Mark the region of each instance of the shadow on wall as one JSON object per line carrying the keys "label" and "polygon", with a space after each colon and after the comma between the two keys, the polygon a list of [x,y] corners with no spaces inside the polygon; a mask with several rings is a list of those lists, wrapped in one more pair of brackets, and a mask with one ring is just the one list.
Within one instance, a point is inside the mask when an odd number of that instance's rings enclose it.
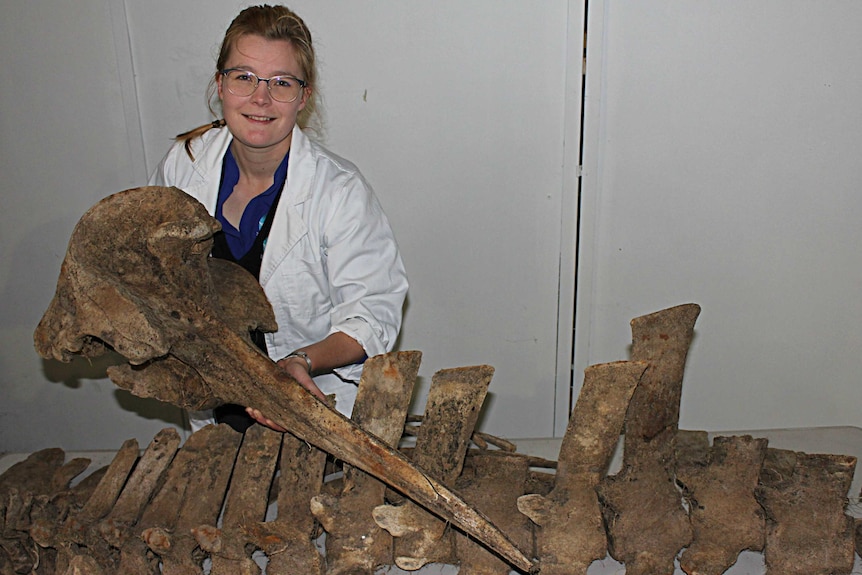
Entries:
{"label": "shadow on wall", "polygon": [[[108,366],[123,364],[126,360],[116,352],[108,351],[102,356],[89,360],[79,356],[74,357],[69,363],[53,360],[42,360],[43,372],[46,379],[54,383],[59,383],[71,389],[80,389],[86,380],[103,380],[107,385],[114,387],[113,383],[107,377],[106,370]],[[176,406],[154,399],[136,397],[126,390],[114,388],[113,394],[117,403],[123,410],[131,412],[145,419],[162,421],[167,425],[182,427],[186,427],[183,411]]]}

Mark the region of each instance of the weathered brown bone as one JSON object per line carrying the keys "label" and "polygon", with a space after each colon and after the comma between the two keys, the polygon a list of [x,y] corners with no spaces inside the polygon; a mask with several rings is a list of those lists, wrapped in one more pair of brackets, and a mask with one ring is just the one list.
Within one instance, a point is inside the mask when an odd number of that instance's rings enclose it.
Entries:
{"label": "weathered brown bone", "polygon": [[[456,482],[456,486],[468,502],[484,512],[498,525],[506,531],[521,548],[532,547],[533,531],[530,520],[517,510],[517,499],[525,493],[530,459],[514,453],[502,450],[494,451],[477,450],[466,460],[463,473]],[[455,533],[455,554],[461,575],[509,575],[511,571],[508,565],[498,557],[462,533]],[[540,564],[543,574],[546,569]]]}
{"label": "weathered brown bone", "polygon": [[765,523],[764,512],[755,498],[755,494],[767,446],[767,439],[755,439],[750,436],[716,437],[711,448],[706,432],[679,432],[678,436],[676,476],[685,488],[694,535],[693,541],[680,557],[680,568],[689,575],[720,575],[733,566],[742,550],[762,551],[765,540]]}
{"label": "weathered brown bone", "polygon": [[279,470],[277,505],[278,514],[275,520],[260,524],[255,534],[258,545],[268,556],[267,575],[292,575],[300,573],[311,575],[322,575],[324,571],[324,561],[313,542],[317,524],[309,506],[309,501],[321,491],[326,461],[326,453],[286,432],[282,440]]}
{"label": "weathered brown bone", "polygon": [[144,397],[153,397],[190,409],[200,409],[228,402],[260,407],[273,420],[301,438],[372,475],[468,532],[524,571],[534,570],[534,565],[499,529],[444,485],[414,465],[408,459],[316,399],[251,344],[247,333],[251,329],[274,330],[273,316],[260,285],[239,267],[208,258],[213,234],[220,227],[201,204],[175,188],[146,187],[120,192],[99,202],[84,215],[73,232],[54,298],[35,332],[35,347],[42,357],[67,361],[77,354],[92,357],[111,347],[131,363],[109,369],[109,375],[116,384]]}
{"label": "weathered brown bone", "polygon": [[[356,575],[362,573],[373,573],[379,566],[392,564],[392,536],[375,523],[372,514],[374,508],[384,503],[386,484],[352,466],[345,466],[343,487],[339,495],[318,495],[311,499],[311,510],[327,532],[326,545],[327,571],[328,575]],[[421,358],[420,352],[403,352],[374,357],[366,361],[351,418],[361,427],[393,446],[397,446],[402,434]]]}
{"label": "weathered brown bone", "polygon": [[[862,518],[855,518],[855,541],[856,553],[862,557]],[[862,497],[859,498],[862,499]]]}
{"label": "weathered brown bone", "polygon": [[73,550],[80,546],[85,549],[84,554],[94,560],[104,569],[109,571],[115,568],[118,559],[99,533],[99,520],[108,515],[116,502],[139,456],[139,448],[136,440],[132,439],[126,441],[117,453],[91,496],[80,510],[70,512],[58,533],[60,556],[57,564],[64,565],[70,563],[72,558],[78,554]]}
{"label": "weathered brown bone", "polygon": [[250,527],[265,519],[268,505],[269,486],[275,473],[282,435],[262,426],[253,426],[244,434],[230,481],[230,485],[225,501],[222,516],[223,527],[219,529],[214,525],[204,525],[192,528],[192,533],[202,549],[210,553],[212,562],[210,575],[230,575],[257,572],[257,567],[246,547],[254,538],[249,536]]}
{"label": "weathered brown bone", "polygon": [[[65,453],[61,448],[39,450],[7,469],[0,477],[0,573],[29,573],[37,563],[38,559],[31,538],[31,509],[36,499],[41,496],[49,497],[54,494],[55,476],[63,467]],[[49,519],[60,520],[55,514],[51,513]],[[52,528],[46,536],[50,537],[55,532]]]}
{"label": "weathered brown bone", "polygon": [[766,541],[764,557],[768,573],[787,575],[849,575],[854,564],[854,519],[846,515],[844,509],[856,463],[856,457],[841,455],[809,454],[771,448],[767,450],[760,477],[760,485],[757,490],[758,498],[767,515]]}
{"label": "weathered brown bone", "polygon": [[[422,425],[418,434],[412,458],[421,468],[426,469],[446,485],[452,486],[461,472],[468,447],[494,371],[489,365],[439,370],[433,375]],[[406,570],[416,570],[431,562],[451,562],[454,554],[454,539],[447,523],[410,502],[399,505],[382,505],[373,511],[375,521],[395,537],[395,565]]]}
{"label": "weathered brown bone", "polygon": [[670,573],[674,570],[674,560],[679,551],[692,540],[692,528],[680,494],[674,485],[674,446],[678,423],[684,367],[700,307],[695,304],[686,304],[632,319],[632,360],[647,361],[650,365],[633,394],[626,418],[622,471],[613,476],[607,477],[598,488],[608,535],[609,550],[612,557],[626,564],[627,575]]}
{"label": "weathered brown bone", "polygon": [[113,547],[121,548],[130,537],[134,536],[132,529],[149,501],[160,486],[164,474],[179,449],[180,439],[178,432],[172,428],[166,428],[157,433],[135,466],[111,510],[99,523],[97,528],[102,538]]}
{"label": "weathered brown bone", "polygon": [[[190,488],[194,489],[189,477],[205,468],[208,455],[207,444],[213,439],[220,440],[215,435],[232,439],[224,433],[225,426],[207,426],[189,437],[173,459],[172,463],[164,473],[164,478],[155,494],[143,511],[133,530],[135,537],[128,538],[120,549],[120,565],[117,573],[133,573],[137,575],[161,575],[158,555],[170,548],[173,540],[169,534],[176,533],[187,542],[191,537],[189,530],[203,521],[186,523],[186,532],[181,532],[180,513],[187,499],[191,499],[195,495],[186,496]],[[174,564],[182,559],[172,560]]]}
{"label": "weathered brown bone", "polygon": [[106,570],[114,570],[118,558],[99,534],[97,521],[110,512],[115,505],[116,499],[138,457],[137,441],[127,440],[104,472],[99,474],[98,485],[88,493],[80,506],[74,504],[74,498],[71,491],[65,492],[72,478],[84,471],[89,464],[89,460],[73,460],[59,468],[54,474],[51,494],[37,500],[22,499],[28,507],[27,514],[30,520],[30,533],[34,542],[47,552],[54,551],[54,571],[64,572],[77,556],[86,557],[86,563],[94,562]]}
{"label": "weathered brown bone", "polygon": [[[194,531],[202,525],[215,525],[223,506],[225,496],[242,436],[226,424],[206,426],[192,435],[183,447],[183,451],[198,450],[193,463],[185,468],[187,485],[185,494],[177,511],[176,521],[171,531],[158,528],[147,529],[141,534],[150,548],[159,555],[162,561],[164,575],[199,575],[202,570],[201,563],[204,557],[195,557],[193,551],[199,545]],[[200,443],[192,443],[193,436]]]}
{"label": "weathered brown bone", "polygon": [[600,508],[595,489],[609,466],[614,449],[618,442],[630,400],[649,363],[629,361],[596,365],[585,369],[584,382],[561,446],[554,488],[547,496],[525,495],[518,500],[518,508],[540,526],[537,535],[538,556],[543,575],[569,575],[586,574],[591,563],[607,555],[607,541]]}

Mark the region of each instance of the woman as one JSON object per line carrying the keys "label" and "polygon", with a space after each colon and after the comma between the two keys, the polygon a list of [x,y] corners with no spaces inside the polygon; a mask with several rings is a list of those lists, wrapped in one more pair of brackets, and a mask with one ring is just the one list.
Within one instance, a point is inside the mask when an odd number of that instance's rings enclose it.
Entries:
{"label": "woman", "polygon": [[[316,79],[315,58],[310,32],[299,16],[282,6],[257,6],[244,9],[230,25],[223,40],[210,93],[217,92],[224,118],[179,136],[149,182],[153,185],[176,186],[197,199],[222,223],[223,230],[214,239],[213,256],[236,261],[257,276],[275,312],[279,328],[276,333],[257,334],[257,344],[300,384],[321,399],[328,394],[336,394],[336,409],[350,416],[364,359],[391,350],[401,326],[402,308],[408,286],[405,271],[389,223],[369,185],[355,166],[309,139],[304,130],[314,112]],[[233,406],[216,412],[216,418],[242,430],[255,421],[280,429],[256,409]],[[189,413],[193,431],[213,421],[211,412]]]}

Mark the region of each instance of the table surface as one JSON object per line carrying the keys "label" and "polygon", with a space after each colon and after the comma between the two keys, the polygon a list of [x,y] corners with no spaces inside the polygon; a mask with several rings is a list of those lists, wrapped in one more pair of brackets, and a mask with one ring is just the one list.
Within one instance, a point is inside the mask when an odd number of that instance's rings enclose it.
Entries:
{"label": "table surface", "polygon": [[[810,454],[822,453],[852,455],[862,462],[862,428],[845,426],[841,427],[802,428],[709,432],[710,439],[716,436],[749,435],[768,439],[770,447],[804,452]],[[509,439],[518,447],[517,451],[553,460],[557,460],[562,438],[532,438],[528,439]],[[766,572],[762,554],[755,552],[743,552],[735,565],[727,571],[725,575],[760,575]],[[458,566],[438,564],[430,564],[417,571],[408,572],[393,566],[378,570],[375,575],[454,575],[458,573]],[[851,500],[847,513],[862,519],[862,505],[858,502],[862,489],[862,471],[858,465],[848,496]],[[606,556],[605,560],[595,561],[588,570],[587,575],[620,575],[625,573],[625,566]],[[111,462],[116,451],[86,451],[82,452],[67,452],[67,461],[74,457],[86,457],[92,460],[91,469],[96,469]],[[28,453],[0,453],[0,473],[27,457]],[[610,466],[611,474],[619,469],[621,458],[621,441]],[[857,553],[852,574],[862,574],[862,560]],[[685,575],[677,565],[673,575]]]}

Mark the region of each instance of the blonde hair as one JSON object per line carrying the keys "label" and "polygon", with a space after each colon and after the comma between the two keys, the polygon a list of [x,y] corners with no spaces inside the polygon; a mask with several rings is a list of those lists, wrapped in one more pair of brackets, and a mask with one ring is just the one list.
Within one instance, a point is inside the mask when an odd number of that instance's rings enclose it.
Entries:
{"label": "blonde hair", "polygon": [[[317,75],[316,61],[311,34],[303,20],[295,13],[284,6],[261,5],[245,8],[229,25],[222,42],[216,64],[216,71],[209,84],[207,92],[208,106],[213,116],[218,117],[213,106],[216,92],[217,80],[238,40],[243,36],[252,35],[269,40],[286,40],[293,46],[304,81],[310,89],[305,107],[297,114],[297,125],[303,129],[308,127],[317,111],[317,97],[316,93]],[[223,127],[225,123],[223,118],[175,136],[176,140],[183,143],[190,158],[194,159],[191,149],[191,142],[213,128]]]}

